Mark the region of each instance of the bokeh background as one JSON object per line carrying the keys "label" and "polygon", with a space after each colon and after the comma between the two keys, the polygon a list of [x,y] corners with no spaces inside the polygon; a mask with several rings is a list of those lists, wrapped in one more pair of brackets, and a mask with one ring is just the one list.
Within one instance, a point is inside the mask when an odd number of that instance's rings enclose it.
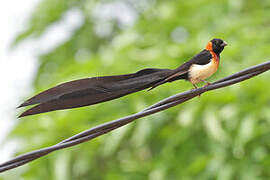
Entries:
{"label": "bokeh background", "polygon": [[[23,93],[18,87],[15,92],[21,95],[14,102],[21,102],[32,95],[62,82],[87,77],[131,73],[147,67],[164,68],[175,68],[203,49],[207,42],[214,37],[222,38],[229,44],[221,55],[221,65],[219,70],[209,81],[213,81],[253,65],[269,60],[270,52],[270,1],[238,0],[199,0],[195,1],[177,0],[54,0],[37,0],[31,14],[16,33],[16,37],[10,41],[10,48],[15,51],[28,41],[35,47],[31,52],[36,55],[31,65],[25,55],[20,58],[20,63],[16,63],[12,66],[4,66],[8,59],[1,60],[6,71],[10,71],[17,67],[18,73],[14,81],[20,80],[20,73],[32,74],[29,87]],[[270,97],[269,72],[245,82],[208,93],[183,104],[165,111],[136,121],[113,132],[78,146],[56,152],[17,169],[1,174],[0,179],[55,179],[59,180],[78,179],[148,179],[152,180],[173,179],[236,179],[249,180],[270,178]],[[166,97],[193,88],[189,82],[179,81],[163,85],[150,92],[144,91],[102,104],[70,110],[57,111],[29,117],[18,120],[15,116],[23,110],[15,110],[15,103],[12,112],[12,128],[1,144],[1,149],[5,148],[9,158],[36,149],[52,145],[83,130],[136,112]],[[20,81],[19,87],[24,86],[24,81]],[[10,80],[5,86],[9,87]]]}

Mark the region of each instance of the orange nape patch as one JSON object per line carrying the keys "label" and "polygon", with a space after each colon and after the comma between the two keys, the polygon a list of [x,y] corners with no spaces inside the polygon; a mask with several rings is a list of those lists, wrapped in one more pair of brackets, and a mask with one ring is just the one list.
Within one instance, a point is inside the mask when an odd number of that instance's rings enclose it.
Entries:
{"label": "orange nape patch", "polygon": [[205,48],[207,50],[211,52],[213,51],[212,46],[212,42],[210,42],[212,41],[208,42]]}
{"label": "orange nape patch", "polygon": [[205,48],[207,50],[210,52],[213,58],[213,60],[214,60],[217,67],[219,66],[219,58],[213,50],[212,44],[211,40],[210,42],[208,42]]}

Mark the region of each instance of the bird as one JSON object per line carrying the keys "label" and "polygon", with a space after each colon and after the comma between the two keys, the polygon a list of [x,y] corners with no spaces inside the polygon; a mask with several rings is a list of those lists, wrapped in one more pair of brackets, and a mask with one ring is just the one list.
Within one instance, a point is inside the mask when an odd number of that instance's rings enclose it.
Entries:
{"label": "bird", "polygon": [[218,38],[214,38],[208,42],[204,49],[189,60],[175,69],[166,69],[148,68],[140,70],[135,73],[119,75],[95,77],[86,78],[63,83],[42,92],[25,101],[17,107],[19,108],[31,105],[37,105],[23,112],[18,118],[57,110],[76,108],[100,103],[111,100],[146,89],[151,90],[165,83],[180,80],[185,80],[190,81],[194,88],[197,88],[196,84],[200,82],[205,82],[207,86],[211,83],[205,80],[216,72],[220,63],[220,55],[227,43],[223,40]]}

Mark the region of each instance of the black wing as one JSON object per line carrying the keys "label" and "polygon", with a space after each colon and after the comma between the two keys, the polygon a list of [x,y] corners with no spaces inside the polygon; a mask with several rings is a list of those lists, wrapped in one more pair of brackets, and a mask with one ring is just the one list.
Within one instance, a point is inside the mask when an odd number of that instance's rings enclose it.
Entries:
{"label": "black wing", "polygon": [[204,50],[202,51],[198,54],[191,58],[193,59],[190,60],[192,64],[196,64],[203,65],[208,64],[210,62],[212,58],[212,54],[207,50]]}
{"label": "black wing", "polygon": [[209,51],[204,49],[203,51],[202,51],[198,54],[193,57],[188,61],[180,66],[174,70],[173,70],[172,74],[162,81],[159,82],[152,86],[150,90],[153,89],[158,86],[167,82],[171,82],[180,79],[184,79],[188,80],[188,73],[189,69],[192,64],[196,64],[203,65],[208,64],[211,60],[212,56],[210,52]]}
{"label": "black wing", "polygon": [[211,61],[212,57],[211,53],[207,50],[203,49],[205,50],[202,51],[198,54],[192,57],[190,60],[183,64],[181,66],[177,68],[178,71],[189,70],[190,66],[193,64],[203,65],[207,64]]}
{"label": "black wing", "polygon": [[35,104],[39,104],[26,111],[19,116],[20,117],[52,111],[56,110],[73,108],[85,106],[99,103],[107,101],[121,97],[131,93],[135,92],[151,87],[157,83],[165,79],[170,76],[173,70],[165,69],[144,69],[136,73],[116,76],[109,76],[88,78],[64,83],[40,93],[24,102],[18,107],[22,107]]}

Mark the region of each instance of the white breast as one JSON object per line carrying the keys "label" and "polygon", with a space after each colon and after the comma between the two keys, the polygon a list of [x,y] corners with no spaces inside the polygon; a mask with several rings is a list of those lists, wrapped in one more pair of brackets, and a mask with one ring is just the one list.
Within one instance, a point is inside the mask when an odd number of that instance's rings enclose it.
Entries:
{"label": "white breast", "polygon": [[217,71],[218,67],[218,62],[212,59],[209,63],[205,65],[201,65],[195,64],[190,67],[189,74],[189,78],[192,84],[195,84],[201,81],[202,80],[204,80],[209,77]]}

